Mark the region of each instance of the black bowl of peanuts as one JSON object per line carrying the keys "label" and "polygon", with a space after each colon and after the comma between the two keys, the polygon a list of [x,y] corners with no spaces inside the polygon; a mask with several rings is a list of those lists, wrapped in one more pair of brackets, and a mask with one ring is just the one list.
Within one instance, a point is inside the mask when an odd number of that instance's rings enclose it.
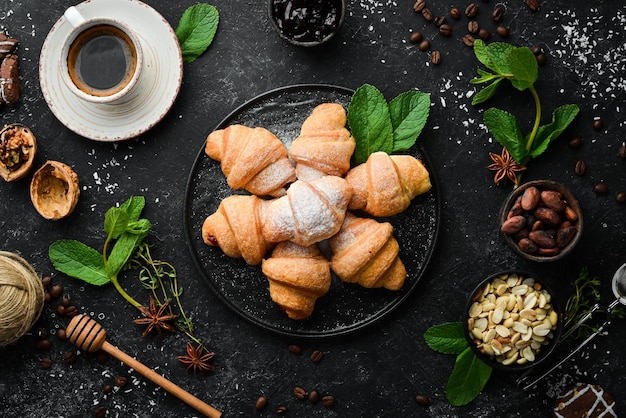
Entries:
{"label": "black bowl of peanuts", "polygon": [[567,188],[561,184],[550,180],[536,180],[525,183],[514,190],[507,198],[502,207],[500,215],[500,228],[506,242],[516,253],[529,260],[540,262],[556,261],[563,258],[573,249],[580,239],[583,228],[582,212],[577,200]]}
{"label": "black bowl of peanuts", "polygon": [[563,328],[561,311],[552,293],[545,283],[530,273],[512,270],[499,272],[484,279],[474,290],[468,299],[464,315],[464,330],[470,347],[478,358],[494,369],[514,372],[526,370],[544,361],[557,346]]}

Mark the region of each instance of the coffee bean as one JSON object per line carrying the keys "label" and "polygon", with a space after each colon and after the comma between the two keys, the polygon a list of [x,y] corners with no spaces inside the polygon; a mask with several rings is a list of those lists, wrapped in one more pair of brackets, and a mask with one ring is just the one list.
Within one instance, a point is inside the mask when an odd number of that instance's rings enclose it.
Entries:
{"label": "coffee bean", "polygon": [[432,52],[431,59],[432,63],[436,65],[440,64],[441,60],[441,53],[437,50],[436,50]]}
{"label": "coffee bean", "polygon": [[49,369],[52,365],[52,361],[50,358],[46,357],[45,357],[40,360],[40,365],[42,369]]}
{"label": "coffee bean", "polygon": [[622,145],[619,150],[618,153],[619,157],[623,159],[626,159],[626,145]]}
{"label": "coffee bean", "polygon": [[308,401],[313,404],[315,404],[319,401],[320,397],[319,392],[316,390],[311,390],[308,396]]}
{"label": "coffee bean", "polygon": [[499,22],[501,19],[504,13],[504,8],[501,6],[496,6],[493,11],[492,14],[492,20],[495,22]]}
{"label": "coffee bean", "polygon": [[277,415],[283,415],[287,413],[288,411],[288,410],[287,406],[283,405],[279,406],[275,411]]}
{"label": "coffee bean", "polygon": [[462,40],[465,45],[469,47],[473,47],[475,39],[472,35],[468,34],[466,34],[463,38]]}
{"label": "coffee bean", "polygon": [[479,30],[479,24],[477,21],[473,20],[472,20],[468,22],[467,28],[468,32],[472,33],[473,34],[477,33]]}
{"label": "coffee bean", "polygon": [[61,305],[65,307],[66,307],[70,306],[71,302],[69,295],[65,294],[67,295],[64,295],[61,301]]}
{"label": "coffee bean", "polygon": [[418,31],[415,31],[411,33],[410,38],[409,37],[410,42],[416,44],[422,41],[423,37],[422,33]]}
{"label": "coffee bean", "polygon": [[538,55],[543,52],[542,47],[540,45],[536,45],[532,47],[531,50],[535,56]]}
{"label": "coffee bean", "polygon": [[446,23],[446,21],[445,16],[439,16],[434,18],[434,24],[438,27],[439,27]]}
{"label": "coffee bean", "polygon": [[430,401],[429,397],[427,395],[423,394],[417,394],[415,398],[416,403],[417,403],[420,405],[425,406],[429,405]]}
{"label": "coffee bean", "polygon": [[255,407],[257,411],[262,411],[267,406],[268,400],[265,396],[260,396],[257,400],[255,404]]}
{"label": "coffee bean", "polygon": [[547,56],[545,53],[541,53],[537,55],[536,56],[536,60],[538,65],[540,66],[544,66],[547,62]]}
{"label": "coffee bean", "polygon": [[429,8],[424,7],[421,12],[424,19],[428,22],[432,21],[433,19],[433,15]]}
{"label": "coffee bean", "polygon": [[52,277],[49,275],[45,275],[47,276],[42,277],[42,284],[44,288],[47,288],[52,282]]}
{"label": "coffee bean", "polygon": [[49,350],[51,347],[51,342],[50,340],[46,338],[47,339],[42,339],[37,341],[36,345],[36,349],[40,351],[42,351]]}
{"label": "coffee bean", "polygon": [[466,7],[465,12],[466,17],[471,18],[475,17],[478,13],[478,5],[475,3],[471,3]]}
{"label": "coffee bean", "polygon": [[608,188],[605,183],[599,182],[601,183],[597,183],[594,187],[594,193],[597,193],[595,194],[603,196],[606,195],[608,192]]}
{"label": "coffee bean", "polygon": [[49,304],[51,302],[52,298],[49,292],[45,292],[44,295],[44,303]]}
{"label": "coffee bean", "polygon": [[64,353],[63,357],[66,364],[72,364],[76,361],[77,357],[75,352],[71,351],[72,352],[68,352]]}
{"label": "coffee bean", "polygon": [[316,363],[320,362],[322,360],[323,356],[323,352],[320,350],[314,350],[310,357],[313,362]]}
{"label": "coffee bean", "polygon": [[446,36],[450,36],[452,33],[452,28],[451,26],[447,24],[444,24],[439,27],[439,31],[442,35]]}
{"label": "coffee bean", "polygon": [[484,41],[488,40],[491,36],[491,34],[487,29],[483,28],[481,28],[478,33],[478,37],[482,40]]}
{"label": "coffee bean", "polygon": [[301,353],[301,347],[298,345],[293,344],[288,346],[288,351],[292,353],[297,354]]}
{"label": "coffee bean", "polygon": [[61,285],[55,285],[51,288],[50,293],[50,295],[52,299],[56,299],[62,295],[63,291],[63,286]]}
{"label": "coffee bean", "polygon": [[596,118],[593,123],[593,129],[598,130],[602,130],[603,128],[603,122],[601,119],[597,118]]}
{"label": "coffee bean", "polygon": [[306,390],[301,387],[296,387],[293,389],[293,393],[296,398],[302,400],[307,396],[307,394]]}
{"label": "coffee bean", "polygon": [[119,387],[123,387],[127,384],[128,380],[125,376],[117,376],[115,379],[115,385]]}
{"label": "coffee bean", "polygon": [[328,408],[333,407],[335,403],[335,399],[333,396],[329,395],[322,397],[322,405]]}
{"label": "coffee bean", "polygon": [[579,136],[572,138],[568,143],[568,145],[572,148],[579,148],[582,146],[583,140],[580,136]]}
{"label": "coffee bean", "polygon": [[537,0],[526,0],[526,4],[529,9],[534,12],[538,10],[539,8],[539,1]]}
{"label": "coffee bean", "polygon": [[426,4],[427,3],[423,0],[417,0],[414,4],[413,8],[415,12],[420,12],[425,8]]}
{"label": "coffee bean", "polygon": [[60,316],[64,316],[65,314],[65,312],[66,308],[62,305],[58,305],[60,306],[57,306],[56,313]]}
{"label": "coffee bean", "polygon": [[102,406],[99,406],[95,411],[95,418],[104,418],[106,415],[107,410],[106,407]]}
{"label": "coffee bean", "polygon": [[455,20],[460,18],[461,17],[461,13],[459,9],[455,7],[453,7],[450,11],[450,16]]}
{"label": "coffee bean", "polygon": [[418,48],[420,51],[424,52],[429,50],[430,48],[430,42],[427,40],[423,40],[423,41],[419,43]]}
{"label": "coffee bean", "polygon": [[102,392],[106,395],[106,394],[110,394],[113,390],[113,386],[109,384],[104,384],[102,388]]}
{"label": "coffee bean", "polygon": [[616,193],[615,198],[616,202],[620,204],[626,203],[626,192],[622,191]]}
{"label": "coffee bean", "polygon": [[79,313],[77,308],[73,305],[71,305],[65,309],[65,316],[71,318],[75,316]]}
{"label": "coffee bean", "polygon": [[580,160],[576,162],[575,169],[575,174],[579,176],[583,176],[585,174],[586,170],[586,165],[584,161]]}
{"label": "coffee bean", "polygon": [[509,28],[503,25],[498,25],[498,26],[496,29],[496,33],[501,37],[507,37],[509,34]]}

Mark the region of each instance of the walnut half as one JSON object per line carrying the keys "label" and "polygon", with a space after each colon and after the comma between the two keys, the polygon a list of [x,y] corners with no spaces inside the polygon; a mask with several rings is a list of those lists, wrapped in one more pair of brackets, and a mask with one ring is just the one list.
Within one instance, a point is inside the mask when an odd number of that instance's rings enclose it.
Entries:
{"label": "walnut half", "polygon": [[37,148],[37,142],[35,137],[31,130],[25,126],[20,124],[9,124],[0,130],[0,175],[5,181],[10,182],[21,179],[29,173],[33,165]]}
{"label": "walnut half", "polygon": [[55,161],[47,161],[33,176],[30,186],[30,194],[32,202],[35,208],[45,219],[56,220],[66,217],[72,213],[78,201],[80,193],[79,183],[77,174],[67,165],[63,163]]}

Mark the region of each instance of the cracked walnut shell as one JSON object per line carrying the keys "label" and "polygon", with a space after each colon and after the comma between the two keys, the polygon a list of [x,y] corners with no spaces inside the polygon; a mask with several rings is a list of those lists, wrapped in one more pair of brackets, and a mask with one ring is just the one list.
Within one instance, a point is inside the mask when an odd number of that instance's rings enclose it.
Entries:
{"label": "cracked walnut shell", "polygon": [[67,216],[72,213],[78,201],[80,193],[78,178],[77,174],[67,165],[63,163],[55,161],[47,161],[34,175],[30,185],[30,194],[33,205],[40,215],[47,219],[54,220],[58,220]]}
{"label": "cracked walnut shell", "polygon": [[37,149],[37,144],[35,136],[30,129],[23,125],[19,124],[9,124],[0,130],[0,175],[5,181],[10,182],[21,179],[29,173],[33,165]]}

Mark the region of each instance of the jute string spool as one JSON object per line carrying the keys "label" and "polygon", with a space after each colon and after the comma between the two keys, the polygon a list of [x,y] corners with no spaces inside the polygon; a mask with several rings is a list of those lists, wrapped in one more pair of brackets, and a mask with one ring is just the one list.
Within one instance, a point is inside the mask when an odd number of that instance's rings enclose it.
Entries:
{"label": "jute string spool", "polygon": [[44,291],[41,279],[31,265],[22,258],[12,252],[0,251],[0,347],[12,344],[31,329],[41,314],[44,304]]}

